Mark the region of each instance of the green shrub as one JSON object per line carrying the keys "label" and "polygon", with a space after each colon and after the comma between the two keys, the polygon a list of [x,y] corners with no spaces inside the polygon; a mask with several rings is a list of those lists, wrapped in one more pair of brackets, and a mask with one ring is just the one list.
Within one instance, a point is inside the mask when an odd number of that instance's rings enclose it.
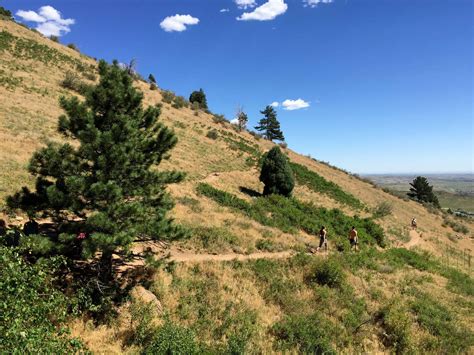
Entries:
{"label": "green shrub", "polygon": [[346,276],[344,272],[340,263],[334,258],[330,258],[326,260],[320,260],[312,266],[311,273],[307,277],[308,282],[315,282],[322,286],[327,286],[333,288],[337,288],[342,289],[346,284]]}
{"label": "green shrub", "polygon": [[426,294],[420,293],[412,303],[410,308],[416,317],[416,320],[421,327],[427,330],[430,334],[434,336],[434,340],[428,340],[425,345],[427,351],[434,351],[447,354],[462,353],[468,352],[469,348],[474,344],[474,334],[467,329],[459,326],[456,320],[449,310]]}
{"label": "green shrub", "polygon": [[43,353],[59,354],[70,353],[80,350],[83,346],[78,340],[67,338],[67,328],[61,328],[67,319],[67,313],[70,302],[63,294],[54,288],[53,281],[56,272],[66,261],[62,258],[55,258],[48,260],[43,260],[35,264],[30,264],[14,249],[0,247],[0,353],[38,353],[39,349]]}
{"label": "green shrub", "polygon": [[48,38],[52,41],[58,43],[60,42],[59,37],[54,35],[52,35]]}
{"label": "green shrub", "polygon": [[210,139],[215,140],[219,137],[219,135],[217,131],[218,130],[212,129],[211,131],[210,129],[206,135],[206,137]]}
{"label": "green shrub", "polygon": [[264,188],[263,194],[266,195],[276,194],[289,197],[291,194],[295,185],[293,173],[287,158],[281,151],[279,147],[275,147],[265,154],[262,165],[260,176],[260,181],[265,185]]}
{"label": "green shrub", "polygon": [[180,96],[175,96],[173,100],[172,107],[176,109],[185,108],[183,107],[187,108],[189,104],[187,100],[184,97]]}
{"label": "green shrub", "polygon": [[69,43],[68,45],[67,43],[67,47],[78,52],[79,52],[79,48],[73,43]]}
{"label": "green shrub", "polygon": [[282,246],[270,240],[266,239],[261,239],[256,242],[256,248],[259,250],[271,252],[281,251],[282,250]]}
{"label": "green shrub", "polygon": [[205,249],[212,252],[218,252],[228,247],[235,249],[241,245],[239,238],[233,234],[226,228],[209,227],[199,226],[201,227],[196,227],[191,230],[192,237],[196,242],[200,246]]}
{"label": "green shrub", "polygon": [[158,88],[156,84],[157,83],[152,83],[154,82],[150,83],[150,90],[154,91],[158,89]]}
{"label": "green shrub", "polygon": [[345,215],[338,209],[329,210],[324,208],[316,207],[309,203],[301,202],[293,198],[288,198],[277,195],[272,195],[265,197],[261,197],[254,199],[252,203],[245,201],[230,193],[219,190],[207,184],[201,183],[197,185],[197,191],[202,195],[209,197],[221,205],[238,210],[263,225],[278,228],[284,232],[295,233],[299,229],[311,234],[316,235],[323,224],[328,228],[329,238],[333,241],[339,241],[347,243],[346,235],[352,226],[356,226],[359,233],[359,239],[365,243],[370,245],[375,243],[381,246],[385,245],[384,233],[382,228],[369,219],[363,219],[356,217],[349,217]]}
{"label": "green shrub", "polygon": [[383,308],[380,313],[380,317],[382,322],[382,326],[385,331],[385,336],[384,343],[388,346],[392,346],[397,354],[401,354],[410,353],[413,347],[413,342],[411,336],[411,320],[408,315],[407,309],[403,305],[400,300],[395,300],[393,303]]}
{"label": "green shrub", "polygon": [[385,201],[379,203],[374,209],[372,213],[374,218],[382,218],[386,216],[391,215],[392,213],[393,208],[391,204]]}
{"label": "green shrub", "polygon": [[304,166],[296,163],[290,162],[291,169],[294,173],[296,180],[299,184],[307,186],[310,189],[316,192],[325,194],[339,202],[356,208],[362,208],[363,206],[362,202],[352,195],[343,191],[337,184],[327,180],[318,174]]}
{"label": "green shrub", "polygon": [[162,93],[162,98],[163,102],[170,104],[172,103],[176,96],[174,92],[167,90],[162,90],[161,95]]}
{"label": "green shrub", "polygon": [[67,71],[64,79],[60,83],[62,87],[76,92],[82,95],[85,95],[90,88],[90,86],[81,81],[78,76],[74,73],[70,71]]}
{"label": "green shrub", "polygon": [[151,303],[146,304],[135,299],[132,299],[129,310],[130,312],[131,321],[130,328],[131,332],[130,337],[128,340],[130,344],[134,344],[143,346],[149,343],[153,338],[157,328],[153,324],[153,319],[154,315],[153,310],[153,304]]}
{"label": "green shrub", "polygon": [[221,124],[229,123],[229,122],[225,117],[224,115],[220,114],[214,114],[212,119],[214,123]]}
{"label": "green shrub", "polygon": [[281,321],[275,324],[272,329],[272,332],[276,338],[279,346],[283,350],[298,350],[298,353],[309,354],[336,354],[335,350],[332,348],[331,344],[334,337],[332,333],[333,325],[316,313],[311,315],[298,315],[286,317]]}
{"label": "green shrub", "polygon": [[447,226],[451,227],[454,231],[458,233],[467,234],[469,233],[469,229],[464,225],[462,224],[445,217],[443,221],[443,226]]}
{"label": "green shrub", "polygon": [[191,355],[200,353],[199,352],[198,346],[193,333],[187,329],[173,324],[168,320],[159,330],[149,346],[147,346],[141,354],[148,355],[158,355],[181,354]]}

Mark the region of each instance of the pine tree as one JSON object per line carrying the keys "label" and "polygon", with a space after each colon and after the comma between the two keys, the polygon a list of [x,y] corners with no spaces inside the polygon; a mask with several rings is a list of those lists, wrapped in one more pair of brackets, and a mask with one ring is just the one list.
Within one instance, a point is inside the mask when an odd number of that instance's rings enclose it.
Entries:
{"label": "pine tree", "polygon": [[440,206],[439,201],[437,197],[433,191],[433,187],[429,183],[426,177],[418,176],[413,181],[410,185],[411,186],[410,190],[407,194],[410,198],[418,201],[423,202],[430,203],[439,208]]}
{"label": "pine tree", "polygon": [[198,91],[195,91],[191,93],[189,100],[190,103],[192,104],[196,102],[198,103],[201,109],[206,110],[208,109],[207,100],[206,96],[202,88]]}
{"label": "pine tree", "polygon": [[59,237],[54,247],[60,253],[68,254],[77,246],[79,238],[81,255],[86,258],[93,256],[96,252],[101,252],[102,277],[111,277],[112,255],[127,249],[132,242],[147,239],[172,239],[182,236],[182,230],[165,215],[174,206],[165,189],[167,184],[182,181],[183,174],[175,171],[157,171],[156,166],[169,157],[168,153],[178,142],[173,132],[158,121],[160,107],[149,107],[144,109],[142,105],[143,95],[133,87],[133,79],[127,70],[122,68],[116,61],[111,66],[102,60],[99,64],[100,83],[89,91],[84,102],[75,97],[60,99],[60,104],[65,113],[59,119],[58,131],[66,137],[73,139],[77,144],[50,143],[33,154],[29,166],[30,173],[36,176],[36,191],[32,192],[27,188],[8,198],[8,205],[13,208],[21,208],[34,218],[39,212],[43,216],[52,217],[57,224]]}
{"label": "pine tree", "polygon": [[267,140],[272,140],[270,141],[277,140],[284,141],[284,136],[280,128],[280,124],[277,118],[277,114],[275,110],[272,106],[266,106],[265,110],[260,112],[265,116],[259,121],[259,125],[254,128],[257,130],[263,132],[264,136]]}
{"label": "pine tree", "polygon": [[156,84],[156,80],[154,76],[152,75],[154,74],[149,74],[149,77],[148,78],[150,83],[152,83]]}
{"label": "pine tree", "polygon": [[293,173],[287,158],[281,151],[279,147],[275,146],[265,156],[262,166],[260,177],[260,181],[264,183],[264,195],[277,194],[289,197],[295,185]]}

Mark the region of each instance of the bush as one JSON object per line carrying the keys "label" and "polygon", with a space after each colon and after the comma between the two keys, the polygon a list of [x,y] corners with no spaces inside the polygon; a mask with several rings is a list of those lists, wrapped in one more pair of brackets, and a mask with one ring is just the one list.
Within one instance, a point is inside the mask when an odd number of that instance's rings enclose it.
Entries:
{"label": "bush", "polygon": [[215,140],[219,137],[217,130],[213,129],[211,130],[209,130],[206,136],[206,137],[210,139]]}
{"label": "bush", "polygon": [[327,180],[315,172],[302,165],[296,163],[290,162],[291,168],[295,175],[296,180],[299,184],[304,185],[316,192],[325,194],[338,202],[357,208],[362,208],[363,206],[362,202],[352,195],[344,191],[336,184]]}
{"label": "bush", "polygon": [[155,83],[151,83],[150,86],[150,90],[154,91],[157,90],[157,85]]}
{"label": "bush", "polygon": [[322,286],[327,286],[333,288],[337,288],[342,289],[345,285],[346,281],[346,277],[341,265],[335,258],[331,258],[327,260],[319,260],[316,264],[312,266],[312,270],[310,274],[307,278],[309,282],[315,282]]}
{"label": "bush", "polygon": [[130,309],[131,322],[130,326],[131,334],[128,340],[130,344],[142,345],[143,346],[151,342],[153,338],[156,331],[156,327],[153,324],[154,311],[153,310],[154,305],[151,303],[146,304],[139,301],[133,298],[130,305]]}
{"label": "bush", "polygon": [[188,102],[184,97],[180,96],[175,96],[173,100],[172,108],[179,109],[185,107],[187,108],[189,103]]}
{"label": "bush", "polygon": [[60,41],[58,36],[51,35],[49,38],[50,40],[54,42],[59,43]]}
{"label": "bush", "polygon": [[56,272],[66,261],[62,258],[56,258],[41,261],[34,265],[26,262],[16,249],[0,247],[0,353],[36,353],[40,350],[44,354],[74,353],[82,348],[82,344],[77,340],[67,338],[65,330],[61,331],[59,327],[66,321],[68,307],[71,303],[62,293],[55,289],[52,282]]}
{"label": "bush", "polygon": [[200,110],[200,106],[198,102],[195,102],[191,103],[191,109],[195,111],[196,111]]}
{"label": "bush", "polygon": [[386,345],[394,348],[396,353],[399,354],[409,353],[412,349],[411,326],[411,321],[405,308],[402,304],[400,300],[398,300],[382,309],[380,313],[380,317],[382,321],[382,325],[385,330],[385,337],[384,341]]}
{"label": "bush", "polygon": [[60,84],[62,87],[76,92],[82,95],[85,95],[90,88],[90,86],[81,81],[76,74],[70,71],[69,71],[65,73],[67,74],[63,80]]}
{"label": "bush", "polygon": [[385,201],[383,202],[382,202],[375,207],[373,211],[373,218],[382,218],[384,217],[392,214],[392,210],[393,208],[391,204]]}
{"label": "bush", "polygon": [[157,355],[180,354],[190,355],[199,353],[197,344],[195,340],[194,335],[190,330],[173,324],[168,320],[158,331],[156,336],[152,341],[150,345],[145,348],[142,354],[147,355]]}
{"label": "bush", "polygon": [[218,124],[222,124],[229,123],[229,122],[225,117],[224,115],[220,114],[214,114],[213,117],[213,122]]}
{"label": "bush", "polygon": [[286,317],[281,321],[275,324],[271,330],[277,339],[279,346],[284,350],[298,350],[298,353],[309,354],[337,354],[331,345],[333,337],[331,333],[333,325],[316,313],[311,315],[298,315]]}
{"label": "bush", "polygon": [[168,90],[164,90],[160,93],[162,94],[162,98],[163,102],[170,104],[172,103],[176,95],[175,96],[174,92]]}
{"label": "bush", "polygon": [[293,174],[293,172],[289,164],[287,157],[283,155],[279,147],[274,147],[265,155],[262,166],[260,177],[260,181],[264,183],[264,188],[263,195],[277,194],[289,197],[291,194],[295,185]]}
{"label": "bush", "polygon": [[426,350],[431,352],[434,351],[446,354],[463,353],[468,352],[470,347],[474,344],[474,334],[467,329],[460,327],[454,317],[448,309],[430,297],[426,294],[420,294],[411,305],[412,312],[416,315],[416,319],[419,325],[435,337],[434,341],[428,341]]}
{"label": "bush", "polygon": [[73,43],[69,43],[68,45],[67,43],[67,47],[78,52],[79,52],[79,48]]}
{"label": "bush", "polygon": [[454,231],[458,233],[467,234],[469,233],[469,229],[464,225],[462,224],[445,217],[443,221],[443,226],[449,226]]}
{"label": "bush", "polygon": [[385,236],[382,228],[369,219],[354,218],[344,215],[341,211],[336,209],[330,210],[324,208],[316,207],[309,203],[304,203],[292,198],[288,198],[277,195],[273,195],[266,197],[260,197],[253,200],[252,204],[230,193],[219,190],[205,183],[200,183],[197,187],[197,191],[202,195],[209,197],[218,203],[224,206],[236,209],[263,225],[278,228],[284,232],[293,233],[300,229],[309,234],[317,235],[322,224],[328,228],[330,237],[335,242],[338,240],[347,244],[346,236],[351,227],[355,225],[358,230],[360,240],[369,245],[375,243],[383,247],[385,246]]}

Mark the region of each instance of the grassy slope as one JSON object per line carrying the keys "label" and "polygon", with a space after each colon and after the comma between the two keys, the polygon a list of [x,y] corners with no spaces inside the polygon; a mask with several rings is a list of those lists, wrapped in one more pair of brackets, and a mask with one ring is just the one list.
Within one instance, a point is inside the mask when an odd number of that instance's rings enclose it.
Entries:
{"label": "grassy slope", "polygon": [[[211,116],[201,112],[196,117],[192,110],[185,108],[177,110],[164,103],[161,120],[174,128],[179,138],[179,143],[164,166],[185,171],[189,176],[183,184],[169,187],[178,204],[172,212],[179,222],[197,228],[196,234],[211,233],[212,245],[203,245],[197,236],[181,243],[181,247],[192,250],[218,252],[254,252],[258,241],[270,237],[280,250],[298,249],[315,238],[303,233],[289,234],[256,223],[197,194],[194,187],[201,181],[250,201],[249,196],[240,191],[240,187],[261,191],[262,187],[258,180],[258,171],[246,164],[248,153],[232,149],[228,137],[235,141],[243,139],[248,146],[257,145],[262,153],[274,144],[261,140],[257,141],[248,133],[236,133],[230,126],[213,123]],[[57,119],[61,112],[58,106],[58,97],[73,94],[59,86],[67,70],[77,70],[74,65],[66,63],[44,63],[30,59],[20,59],[8,51],[0,52],[0,199],[26,184],[31,185],[32,181],[25,168],[31,153],[50,139],[61,139],[55,131]],[[413,216],[417,217],[423,237],[418,247],[441,255],[441,246],[448,245],[458,249],[473,248],[468,237],[454,242],[446,236],[453,231],[442,226],[442,217],[431,213],[418,204],[396,198],[346,173],[288,150],[289,159],[314,171],[356,197],[369,209],[386,200],[393,206],[393,214],[379,221],[395,245],[403,243],[407,225]],[[210,263],[198,272],[212,275],[217,281],[211,286],[216,288],[216,299],[202,299],[218,308],[210,319],[222,316],[222,303],[228,299],[241,301],[245,309],[256,312],[260,332],[258,348],[270,351],[269,333],[264,330],[287,313],[281,305],[265,297],[265,285],[257,278],[242,271],[237,271],[231,266],[222,267],[217,264]],[[380,306],[376,296],[371,297],[372,288],[384,293],[391,288],[396,289],[402,281],[399,272],[373,274],[366,270],[352,280],[357,295],[370,299],[368,309]],[[0,20],[0,30],[6,30],[15,36],[28,39],[55,49],[87,65],[96,65],[93,60],[11,22]],[[355,210],[339,203],[327,195],[314,192],[303,186],[297,186],[295,194],[297,198],[328,208],[338,207],[347,214],[369,216],[368,211]],[[191,291],[170,282],[158,293],[175,319],[185,324],[194,318],[177,313],[176,308],[180,303],[180,295]],[[175,277],[174,282],[195,282],[191,276],[194,272],[192,266],[181,265],[175,272],[156,279],[157,289],[163,280]],[[145,93],[145,105],[161,103],[161,91],[151,91],[146,83],[138,82],[137,86]],[[374,338],[360,339],[363,348],[375,350],[383,345],[373,329]],[[446,293],[442,277],[429,281],[433,292]],[[315,297],[313,289],[295,290],[293,297]],[[89,330],[84,335],[94,349],[94,339],[100,330]],[[218,129],[220,138],[215,141],[205,137],[210,129]],[[447,293],[444,297],[448,300],[458,297]],[[231,315],[239,307],[231,305]],[[202,328],[199,334],[213,331]]]}

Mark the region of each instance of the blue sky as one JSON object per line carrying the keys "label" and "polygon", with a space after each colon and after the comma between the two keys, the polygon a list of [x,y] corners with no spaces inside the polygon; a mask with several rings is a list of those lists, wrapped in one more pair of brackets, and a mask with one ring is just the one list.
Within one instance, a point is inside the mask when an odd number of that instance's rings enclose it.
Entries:
{"label": "blue sky", "polygon": [[[5,0],[0,3],[16,14],[18,10],[33,11],[41,18],[24,22],[33,27],[42,26],[45,31],[61,31],[63,43],[74,43],[86,54],[108,60],[117,59],[124,62],[136,57],[139,72],[146,76],[153,72],[160,86],[187,97],[192,90],[202,87],[207,94],[211,111],[233,118],[237,105],[243,105],[250,118],[250,126],[254,126],[261,117],[259,111],[272,102],[279,102],[278,114],[287,142],[292,149],[357,173],[392,172],[473,172],[473,2],[469,0],[352,0],[266,0],[243,0],[77,0],[43,1]],[[289,110],[281,105],[285,100],[296,107],[310,105],[305,108]],[[53,11],[39,11],[46,4],[62,13],[59,19]],[[250,6],[245,9],[235,1],[247,2]],[[33,13],[23,13],[23,18],[32,19]],[[170,18],[161,25],[166,18],[176,15],[190,15]]]}

